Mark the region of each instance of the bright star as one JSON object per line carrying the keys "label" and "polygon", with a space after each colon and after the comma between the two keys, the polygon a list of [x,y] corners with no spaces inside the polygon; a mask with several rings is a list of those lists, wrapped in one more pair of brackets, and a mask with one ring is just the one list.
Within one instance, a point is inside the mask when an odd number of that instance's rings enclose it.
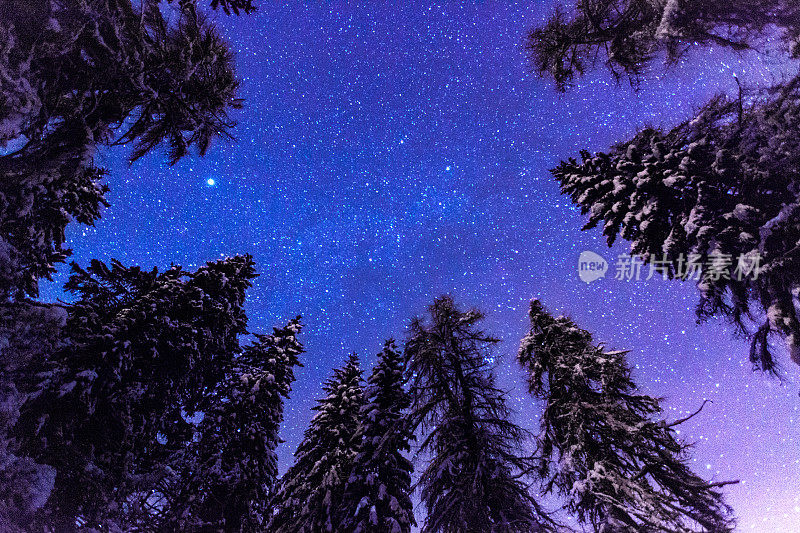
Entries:
{"label": "bright star", "polygon": [[212,178],[208,178],[207,181],[207,185],[210,186],[214,186],[215,184],[215,180]]}

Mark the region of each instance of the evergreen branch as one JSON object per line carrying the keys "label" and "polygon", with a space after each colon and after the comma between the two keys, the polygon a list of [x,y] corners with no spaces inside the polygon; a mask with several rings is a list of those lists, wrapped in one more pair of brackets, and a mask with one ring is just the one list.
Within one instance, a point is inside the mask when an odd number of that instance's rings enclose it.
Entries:
{"label": "evergreen branch", "polygon": [[707,403],[713,403],[713,401],[709,399],[705,399],[702,403],[700,407],[693,413],[683,418],[666,425],[669,428],[677,426],[682,424],[690,420],[699,414]]}

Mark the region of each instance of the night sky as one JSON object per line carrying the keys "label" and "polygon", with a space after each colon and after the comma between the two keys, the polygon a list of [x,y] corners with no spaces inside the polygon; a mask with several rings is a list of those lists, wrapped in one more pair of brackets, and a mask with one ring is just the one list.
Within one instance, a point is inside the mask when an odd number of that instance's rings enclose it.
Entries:
{"label": "night sky", "polygon": [[[172,262],[192,269],[207,261],[238,253],[252,253],[261,273],[249,295],[250,331],[268,331],[298,314],[304,315],[306,355],[287,410],[280,457],[285,470],[308,422],[323,379],[354,350],[371,366],[384,338],[404,339],[407,322],[443,292],[487,312],[486,328],[504,340],[497,352],[501,377],[519,421],[535,428],[537,407],[524,391],[514,356],[527,327],[527,303],[535,295],[553,311],[567,313],[612,349],[629,349],[635,377],[646,393],[663,397],[669,419],[685,416],[707,398],[714,401],[680,433],[696,445],[696,471],[709,478],[742,480],[726,490],[743,531],[796,532],[800,523],[799,373],[783,353],[784,383],[750,371],[746,342],[734,339],[724,322],[695,323],[695,287],[675,281],[621,281],[605,279],[586,285],[577,278],[577,257],[584,249],[598,252],[611,262],[626,250],[624,242],[608,250],[597,231],[580,232],[584,219],[560,192],[546,170],[582,149],[602,150],[649,124],[669,126],[685,118],[715,92],[735,89],[734,74],[753,84],[771,83],[781,66],[779,58],[734,57],[718,50],[698,52],[670,71],[656,65],[637,93],[601,72],[591,74],[564,96],[528,71],[521,43],[526,29],[544,20],[553,3],[527,2],[514,6],[493,2],[442,6],[405,2],[403,6],[330,4],[315,7],[262,2],[256,15],[238,18],[214,15],[236,52],[246,109],[236,113],[235,143],[218,142],[204,159],[192,156],[169,168],[159,153],[127,166],[123,148],[100,153],[99,164],[109,166],[110,205],[95,229],[73,225],[67,233],[77,261],[85,265],[91,257],[163,269]],[[62,267],[55,283],[43,285],[43,299],[59,297],[67,268]]]}

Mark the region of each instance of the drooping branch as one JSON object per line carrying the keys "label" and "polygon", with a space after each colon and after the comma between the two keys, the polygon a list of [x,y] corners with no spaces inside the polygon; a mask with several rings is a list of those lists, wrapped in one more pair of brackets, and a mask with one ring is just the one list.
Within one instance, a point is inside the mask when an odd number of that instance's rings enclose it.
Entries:
{"label": "drooping branch", "polygon": [[697,410],[691,414],[683,418],[666,425],[669,428],[677,426],[682,424],[690,420],[699,414],[707,403],[713,403],[713,401],[709,399],[705,399]]}

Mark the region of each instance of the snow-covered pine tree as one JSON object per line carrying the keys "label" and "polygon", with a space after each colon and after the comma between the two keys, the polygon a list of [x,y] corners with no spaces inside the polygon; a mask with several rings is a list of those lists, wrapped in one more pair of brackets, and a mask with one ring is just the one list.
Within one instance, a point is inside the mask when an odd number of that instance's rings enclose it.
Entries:
{"label": "snow-covered pine tree", "polygon": [[[38,294],[38,279],[49,277],[70,252],[64,246],[64,229],[71,220],[90,225],[99,218],[107,188],[103,183],[104,170],[95,165],[94,157],[98,146],[126,143],[134,144],[134,160],[165,142],[173,162],[194,145],[203,154],[214,137],[225,134],[232,123],[226,112],[241,105],[235,95],[238,84],[228,46],[197,12],[196,0],[176,0],[172,9],[153,1],[107,0],[0,0],[0,235],[0,479],[0,524],[11,529],[13,519],[25,530],[35,527],[31,520],[56,510],[41,510],[55,482],[57,492],[66,487],[53,468],[20,454],[22,445],[10,433],[25,425],[34,403],[47,395],[35,386],[69,378],[70,369],[55,370],[61,363],[50,356],[64,357],[73,338],[61,333],[65,314],[59,305],[41,304],[24,299]],[[75,383],[65,382],[64,396],[80,395],[91,416],[104,417],[102,401],[95,405],[92,371],[88,369]],[[211,7],[237,13],[253,11],[251,0],[211,0]],[[84,462],[95,474],[101,469],[90,460],[94,448],[89,446],[68,470]],[[25,403],[24,395],[10,379],[38,390],[33,403]],[[85,320],[106,329],[108,316],[84,316]],[[40,384],[28,371],[35,360],[44,373]],[[74,528],[68,511],[62,516],[66,529]],[[111,344],[109,329],[94,332]],[[180,10],[179,16],[163,17],[162,10]],[[103,474],[118,479],[129,473],[108,471]],[[67,415],[55,401],[54,416]],[[219,333],[217,326],[207,328],[205,334]],[[45,426],[51,421],[46,414],[40,420]],[[109,495],[90,485],[98,490],[99,501]],[[131,287],[120,286],[119,296]],[[124,419],[119,426],[135,423]]]}
{"label": "snow-covered pine tree", "polygon": [[360,415],[361,425],[355,437],[358,451],[340,508],[340,524],[339,531],[351,533],[409,533],[415,522],[411,498],[412,464],[403,452],[410,452],[410,442],[413,438],[413,431],[407,420],[410,397],[404,386],[406,382],[404,357],[397,348],[393,340],[388,340],[380,353],[365,390],[365,402]]}
{"label": "snow-covered pine tree", "polygon": [[154,488],[168,473],[171,457],[191,439],[194,430],[187,418],[210,407],[213,392],[239,350],[238,336],[246,332],[245,293],[256,273],[250,256],[239,256],[206,264],[193,273],[174,266],[165,272],[147,271],[113,262],[111,268],[95,260],[86,271],[76,266],[66,287],[80,296],[68,309],[64,344],[48,357],[20,371],[13,379],[27,399],[19,408],[19,418],[11,430],[16,455],[56,469],[53,491],[29,527],[70,531],[78,519],[89,527],[104,528],[126,527],[148,517],[150,510],[133,506],[141,494]]}
{"label": "snow-covered pine tree", "polygon": [[20,406],[25,402],[25,394],[18,389],[15,379],[24,370],[61,347],[63,340],[62,332],[67,314],[63,306],[26,302],[0,303],[0,521],[5,531],[13,533],[26,531],[32,519],[45,503],[51,492],[55,477],[55,468],[37,463],[28,457],[21,456],[15,451],[16,445],[9,433],[18,420]]}
{"label": "snow-covered pine tree", "polygon": [[719,533],[733,530],[730,508],[725,504],[719,488],[729,482],[707,482],[692,472],[687,465],[690,447],[676,438],[674,427],[686,420],[666,424],[658,399],[640,393],[631,378],[624,351],[604,351],[603,345],[595,345],[590,333],[580,328],[569,318],[551,316],[537,299],[530,306],[531,331],[521,342],[518,360],[528,375],[529,391],[545,403],[539,439],[540,462],[538,472],[548,491],[567,498],[566,509],[595,531],[613,533],[663,532],[680,533],[702,532]]}
{"label": "snow-covered pine tree", "polygon": [[492,346],[498,341],[477,328],[483,314],[477,310],[461,311],[448,295],[436,299],[429,309],[430,319],[427,323],[419,318],[413,319],[405,350],[411,379],[412,419],[422,432],[421,452],[430,458],[418,483],[427,513],[423,531],[431,533],[451,533],[473,531],[505,533],[547,531],[549,521],[519,475],[528,469],[528,463],[520,454],[526,432],[510,420],[505,395],[495,384],[492,362]]}
{"label": "snow-covered pine tree", "polygon": [[[238,84],[229,47],[204,18],[196,13],[194,0],[176,0],[172,8],[155,1],[107,0],[1,0],[0,5],[0,199],[0,300],[38,295],[38,278],[49,277],[70,252],[64,246],[64,229],[71,220],[90,225],[99,218],[107,187],[103,182],[104,170],[95,165],[96,148],[104,145],[132,143],[134,159],[165,143],[171,163],[179,160],[193,145],[204,154],[213,138],[224,134],[233,124],[227,112],[241,105],[236,96]],[[249,11],[249,0],[212,0],[213,4],[229,11]],[[162,11],[180,9],[180,16],[165,17]]]}
{"label": "snow-covered pine tree", "polygon": [[755,367],[775,372],[776,362],[768,347],[768,335],[775,332],[785,339],[794,361],[800,364],[800,322],[794,305],[800,270],[800,257],[796,243],[800,241],[800,180],[792,170],[800,161],[800,144],[795,133],[800,122],[800,77],[792,89],[741,110],[737,102],[719,98],[708,105],[701,114],[668,132],[652,129],[642,131],[631,141],[615,147],[610,153],[593,155],[584,152],[582,161],[563,161],[553,172],[565,192],[590,216],[585,229],[601,225],[610,245],[619,236],[631,242],[631,252],[667,271],[672,278],[696,280],[701,295],[697,310],[701,320],[717,315],[730,319],[743,334],[748,332],[754,309],[764,318],[752,340],[750,356]]}
{"label": "snow-covered pine tree", "polygon": [[538,72],[553,77],[561,90],[587,70],[600,62],[618,78],[627,76],[632,83],[638,83],[648,64],[655,58],[664,57],[671,63],[677,62],[690,48],[698,46],[714,46],[740,51],[763,47],[768,41],[784,40],[796,57],[800,55],[800,7],[794,0],[767,0],[756,2],[749,0],[733,0],[722,2],[711,0],[584,0],[574,4],[570,12],[559,6],[544,25],[528,32],[527,47],[533,66]]}
{"label": "snow-covered pine tree", "polygon": [[[589,218],[585,230],[601,224],[610,245],[618,236],[631,242],[631,251],[674,278],[694,280],[700,269],[698,315],[702,320],[717,315],[731,320],[741,334],[752,337],[750,357],[755,367],[775,373],[777,366],[767,338],[774,333],[785,340],[793,360],[800,365],[800,321],[796,309],[800,275],[800,180],[794,170],[800,163],[800,143],[796,134],[800,120],[800,76],[796,76],[757,94],[742,90],[737,98],[715,97],[692,118],[668,131],[651,128],[642,130],[632,139],[596,156],[582,151],[582,161],[568,160],[552,171],[563,189]],[[676,60],[687,46],[715,44],[744,50],[767,39],[785,44],[800,59],[800,4],[790,0],[768,0],[756,3],[744,0],[726,2],[673,0],[593,0],[577,3],[572,17],[558,10],[547,25],[530,33],[530,45],[534,64],[541,73],[552,75],[561,86],[583,71],[590,58],[605,57],[606,65],[618,73],[636,77],[660,50]],[[757,319],[758,328],[751,334],[751,318]]]}
{"label": "snow-covered pine tree", "polygon": [[283,476],[273,497],[271,514],[266,529],[272,533],[324,533],[343,532],[339,523],[337,513],[357,452],[357,444],[354,438],[359,427],[359,415],[364,403],[362,374],[357,357],[352,353],[343,367],[334,370],[333,376],[326,381],[323,388],[325,395],[314,408],[316,412],[295,454],[295,463]]}
{"label": "snow-covered pine tree", "polygon": [[205,412],[193,442],[185,449],[178,451],[171,464],[177,475],[168,480],[162,497],[164,504],[153,517],[154,529],[161,531],[199,531],[254,532],[263,531],[269,514],[268,502],[278,474],[276,448],[280,441],[278,433],[283,417],[284,399],[288,397],[295,378],[293,367],[300,366],[299,356],[304,348],[297,338],[301,326],[299,316],[282,328],[274,328],[272,335],[259,335],[232,363],[232,367],[215,392],[212,406]]}

